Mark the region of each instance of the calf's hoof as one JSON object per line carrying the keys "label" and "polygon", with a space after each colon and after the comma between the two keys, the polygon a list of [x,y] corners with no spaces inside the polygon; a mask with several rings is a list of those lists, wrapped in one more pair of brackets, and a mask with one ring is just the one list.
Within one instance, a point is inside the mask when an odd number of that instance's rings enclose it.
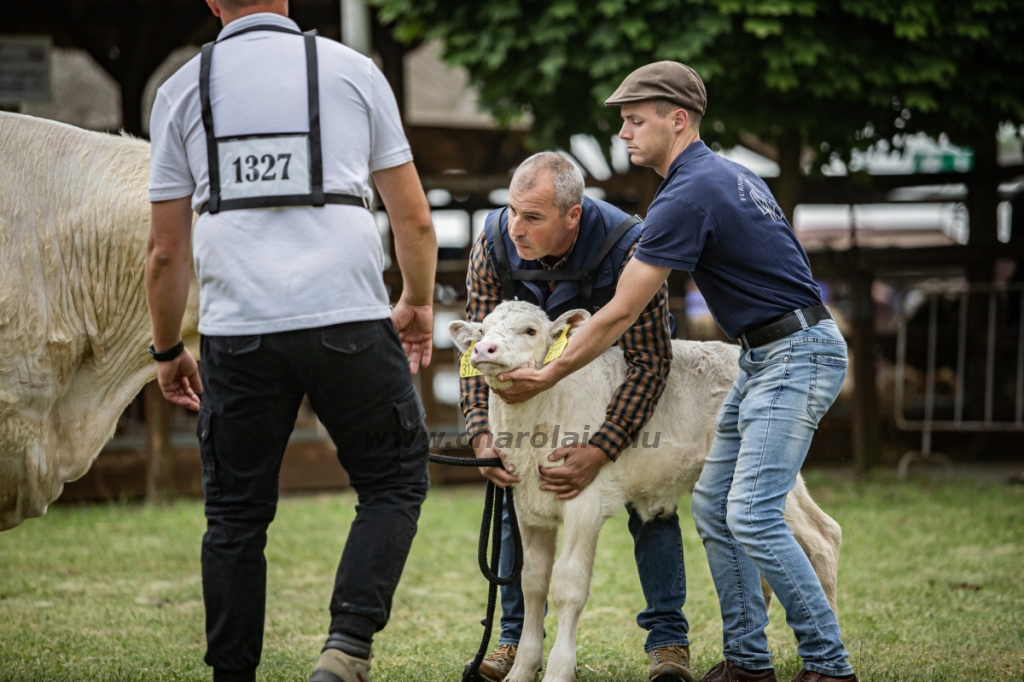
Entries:
{"label": "calf's hoof", "polygon": [[575,663],[565,664],[553,663],[550,657],[549,657],[543,678],[543,682],[575,682],[577,675],[577,669]]}
{"label": "calf's hoof", "polygon": [[541,671],[541,666],[531,666],[527,665],[523,662],[517,661],[504,679],[504,682],[535,682],[537,675]]}

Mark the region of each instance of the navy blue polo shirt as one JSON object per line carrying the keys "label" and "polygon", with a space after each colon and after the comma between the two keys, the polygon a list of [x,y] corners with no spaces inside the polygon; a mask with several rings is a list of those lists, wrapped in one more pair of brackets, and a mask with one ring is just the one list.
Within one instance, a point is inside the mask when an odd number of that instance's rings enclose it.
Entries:
{"label": "navy blue polo shirt", "polygon": [[813,279],[807,255],[766,185],[753,172],[712,152],[700,139],[687,147],[672,163],[645,218],[641,240],[633,257],[648,264],[690,272],[717,323],[731,339],[774,320],[791,311],[821,304],[821,291]]}

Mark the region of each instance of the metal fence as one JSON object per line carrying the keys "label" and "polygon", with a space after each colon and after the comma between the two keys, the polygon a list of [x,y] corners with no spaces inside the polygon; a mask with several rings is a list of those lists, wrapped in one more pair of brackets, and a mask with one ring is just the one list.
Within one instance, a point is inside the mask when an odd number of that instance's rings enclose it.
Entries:
{"label": "metal fence", "polygon": [[[954,284],[910,291],[903,299],[908,303],[900,317],[897,336],[895,390],[895,422],[899,429],[922,432],[921,450],[908,452],[901,458],[898,469],[900,480],[905,480],[909,466],[915,462],[934,462],[950,468],[950,460],[946,455],[932,450],[932,434],[936,431],[971,432],[1024,432],[1024,283],[996,283],[992,284]],[[918,403],[907,405],[907,377],[913,366],[907,363],[908,335],[923,308],[927,308],[927,326],[923,391]],[[937,394],[937,359],[940,355],[955,358],[951,413],[947,394]],[[1013,388],[1013,410],[995,402],[1009,391],[1011,379]],[[984,349],[983,381],[979,381],[980,358],[976,358],[976,351]],[[924,409],[921,418],[907,418],[907,408]],[[956,341],[953,349],[945,342],[953,335]],[[1011,358],[1014,366],[1012,374],[1006,361]],[[955,323],[949,319],[955,309]],[[969,359],[969,349],[974,352]]]}

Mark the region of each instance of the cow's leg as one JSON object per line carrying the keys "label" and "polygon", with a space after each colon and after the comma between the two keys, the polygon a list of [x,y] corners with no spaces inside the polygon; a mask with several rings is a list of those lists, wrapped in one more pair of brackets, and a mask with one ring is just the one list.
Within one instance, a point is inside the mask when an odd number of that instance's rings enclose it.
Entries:
{"label": "cow's leg", "polygon": [[544,682],[573,682],[576,674],[576,637],[578,620],[589,594],[595,550],[599,533],[604,520],[598,504],[588,504],[585,500],[579,498],[565,505],[563,549],[554,567],[552,578],[552,600],[555,606],[558,619],[556,639],[549,657],[544,677]]}
{"label": "cow's leg", "polygon": [[543,663],[544,612],[556,545],[557,529],[527,525],[520,517],[520,531],[523,543],[524,563],[520,581],[524,600],[524,618],[523,629],[514,663],[506,678],[510,682],[533,682]]}

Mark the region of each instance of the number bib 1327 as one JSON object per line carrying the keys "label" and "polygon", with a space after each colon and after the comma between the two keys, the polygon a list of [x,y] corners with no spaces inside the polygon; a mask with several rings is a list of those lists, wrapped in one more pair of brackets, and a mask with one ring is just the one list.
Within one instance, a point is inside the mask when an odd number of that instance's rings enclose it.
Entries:
{"label": "number bib 1327", "polygon": [[310,194],[309,144],[307,134],[295,135],[267,136],[217,141],[220,171],[221,195],[224,200],[255,197]]}

